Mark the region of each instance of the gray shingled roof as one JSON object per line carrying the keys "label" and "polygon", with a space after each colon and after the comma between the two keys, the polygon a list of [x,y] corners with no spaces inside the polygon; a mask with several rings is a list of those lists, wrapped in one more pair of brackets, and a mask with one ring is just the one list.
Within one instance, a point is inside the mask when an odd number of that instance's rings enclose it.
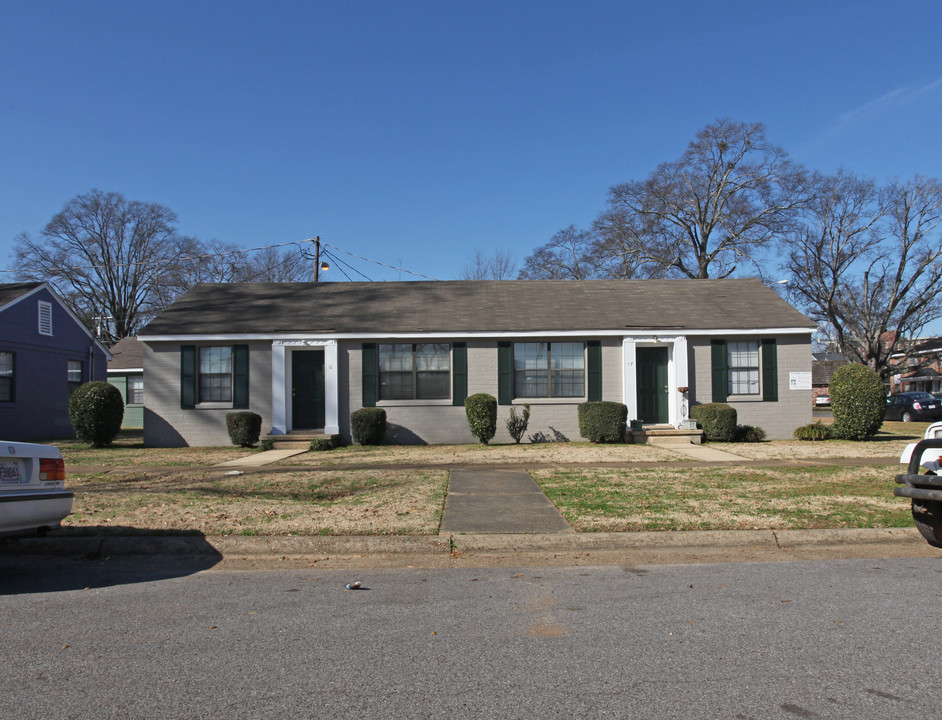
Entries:
{"label": "gray shingled roof", "polygon": [[42,285],[42,282],[29,282],[25,283],[0,283],[0,306],[3,306]]}
{"label": "gray shingled roof", "polygon": [[137,369],[143,367],[143,347],[142,343],[138,341],[136,337],[125,337],[109,349],[113,357],[108,366],[108,370],[123,370],[132,368]]}
{"label": "gray shingled roof", "polygon": [[718,280],[458,281],[359,283],[268,283],[200,284],[191,289],[141,331],[139,336],[168,335],[320,333],[332,334],[441,332],[456,333],[587,330],[665,330],[791,328],[813,328],[815,324],[754,278]]}

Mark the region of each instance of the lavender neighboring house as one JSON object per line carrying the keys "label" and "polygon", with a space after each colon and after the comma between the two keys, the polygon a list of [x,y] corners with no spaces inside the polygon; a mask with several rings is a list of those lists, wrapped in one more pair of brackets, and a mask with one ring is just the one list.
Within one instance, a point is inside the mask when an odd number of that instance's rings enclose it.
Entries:
{"label": "lavender neighboring house", "polygon": [[496,442],[511,441],[503,425],[511,406],[531,405],[528,441],[579,440],[578,403],[603,399],[626,404],[630,420],[638,420],[653,433],[689,430],[689,408],[697,403],[726,402],[737,409],[739,423],[761,426],[771,438],[790,438],[795,427],[811,422],[811,337],[816,325],[757,280],[480,281],[204,284],[193,287],[140,332],[145,383],[144,440],[152,446],[229,444],[224,417],[234,410],[252,410],[263,417],[263,432],[278,437],[320,432],[351,442],[350,415],[363,406],[386,409],[388,443],[473,443],[463,404],[469,394],[490,393],[500,405]]}
{"label": "lavender neighboring house", "polygon": [[74,436],[68,412],[68,400],[73,390],[81,384],[91,380],[106,380],[107,361],[111,358],[108,351],[64,304],[46,283],[26,283],[0,284],[0,440],[22,441],[45,440]]}

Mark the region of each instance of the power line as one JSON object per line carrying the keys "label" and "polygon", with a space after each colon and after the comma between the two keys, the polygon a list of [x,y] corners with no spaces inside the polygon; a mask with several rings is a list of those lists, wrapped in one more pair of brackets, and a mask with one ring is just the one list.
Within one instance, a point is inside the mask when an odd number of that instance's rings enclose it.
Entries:
{"label": "power line", "polygon": [[397,267],[367,258],[361,256],[331,245],[322,241],[322,245],[364,261],[402,272],[429,280],[437,280],[437,278],[431,277],[405,269],[406,268]]}

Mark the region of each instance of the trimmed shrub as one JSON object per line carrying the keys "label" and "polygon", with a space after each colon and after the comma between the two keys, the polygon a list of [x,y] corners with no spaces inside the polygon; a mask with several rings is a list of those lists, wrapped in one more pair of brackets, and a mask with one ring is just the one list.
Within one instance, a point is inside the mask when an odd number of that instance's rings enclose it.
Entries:
{"label": "trimmed shrub", "polygon": [[863,365],[851,364],[837,368],[833,373],[830,384],[831,403],[834,419],[832,434],[836,438],[852,440],[860,440],[872,437],[881,428],[886,408],[885,389],[878,373]]}
{"label": "trimmed shrub", "polygon": [[746,425],[738,425],[736,428],[735,441],[745,443],[754,443],[763,442],[766,438],[766,433],[761,427]]}
{"label": "trimmed shrub", "polygon": [[274,449],[274,441],[270,438],[264,438],[259,441],[258,450],[262,452],[270,451]]}
{"label": "trimmed shrub", "polygon": [[324,438],[316,438],[312,440],[309,446],[309,450],[314,452],[327,451],[333,450],[336,446],[335,438],[330,437],[326,437]]}
{"label": "trimmed shrub", "polygon": [[578,419],[580,435],[592,442],[599,443],[619,443],[624,442],[628,409],[625,404],[608,401],[592,401],[578,404]]}
{"label": "trimmed shrub", "polygon": [[510,407],[509,413],[509,417],[505,422],[508,432],[518,445],[526,432],[530,416],[530,404],[524,404],[522,413],[517,415],[514,407]]}
{"label": "trimmed shrub", "polygon": [[227,430],[232,444],[241,447],[250,447],[259,442],[262,419],[259,414],[249,411],[227,412],[226,419]]}
{"label": "trimmed shrub", "polygon": [[385,438],[387,421],[385,409],[370,407],[364,407],[351,413],[351,431],[354,442],[363,445],[379,445],[383,443]]}
{"label": "trimmed shrub", "polygon": [[488,393],[479,393],[467,397],[465,401],[466,415],[471,432],[481,443],[486,445],[495,436],[497,423],[497,399]]}
{"label": "trimmed shrub", "polygon": [[699,426],[704,432],[705,441],[724,442],[732,442],[736,440],[737,417],[737,411],[729,405],[724,403],[707,403],[693,406],[690,411],[690,417],[698,421]]}
{"label": "trimmed shrub", "polygon": [[78,439],[96,448],[104,447],[110,445],[120,429],[124,413],[124,406],[121,391],[106,381],[92,381],[80,385],[70,396],[68,407],[71,423]]}
{"label": "trimmed shrub", "polygon": [[822,441],[831,439],[832,435],[830,426],[824,424],[819,421],[796,428],[793,434],[796,439],[804,441]]}

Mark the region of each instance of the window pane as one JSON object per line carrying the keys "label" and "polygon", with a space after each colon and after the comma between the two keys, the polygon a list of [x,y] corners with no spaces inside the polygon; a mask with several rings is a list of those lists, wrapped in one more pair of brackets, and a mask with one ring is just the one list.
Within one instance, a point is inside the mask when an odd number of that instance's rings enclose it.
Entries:
{"label": "window pane", "polygon": [[515,370],[514,375],[514,393],[515,397],[523,398],[548,397],[548,375],[546,371]]}
{"label": "window pane", "polygon": [[379,368],[381,372],[397,372],[412,371],[413,367],[412,360],[412,344],[399,344],[397,345],[379,345]]}
{"label": "window pane", "polygon": [[139,376],[132,376],[127,378],[127,404],[143,404],[143,378]]}
{"label": "window pane", "polygon": [[385,372],[380,374],[380,399],[396,400],[409,399],[414,399],[413,376],[412,372]]}
{"label": "window pane", "polygon": [[755,369],[731,369],[729,372],[729,385],[728,392],[733,395],[754,394],[758,394],[759,390],[759,371]]}
{"label": "window pane", "polygon": [[573,369],[584,369],[584,347],[582,343],[552,343],[550,353],[553,370],[562,369],[568,370]]}
{"label": "window pane", "polygon": [[416,374],[417,394],[417,398],[422,399],[442,399],[450,397],[450,374],[447,372],[421,372]]}
{"label": "window pane", "polygon": [[554,370],[552,374],[552,397],[582,397],[584,394],[584,370]]}
{"label": "window pane", "polygon": [[199,352],[199,402],[231,402],[232,398],[232,347],[200,347]]}
{"label": "window pane", "polygon": [[13,353],[7,352],[0,352],[0,376],[12,376],[13,372]]}
{"label": "window pane", "polygon": [[0,352],[0,402],[13,402],[13,353],[7,352]]}
{"label": "window pane", "polygon": [[68,367],[67,371],[68,375],[68,381],[71,383],[82,383],[82,377],[83,363],[80,361],[69,360],[68,363]]}
{"label": "window pane", "polygon": [[548,347],[546,343],[516,343],[514,346],[514,366],[515,370],[529,370],[546,369],[548,366]]}
{"label": "window pane", "polygon": [[449,371],[450,351],[450,347],[448,343],[440,344],[421,344],[416,346],[415,357],[415,369],[418,371]]}
{"label": "window pane", "polygon": [[731,342],[727,344],[728,352],[728,363],[729,367],[758,367],[759,363],[758,342],[754,341],[749,341],[745,342]]}

